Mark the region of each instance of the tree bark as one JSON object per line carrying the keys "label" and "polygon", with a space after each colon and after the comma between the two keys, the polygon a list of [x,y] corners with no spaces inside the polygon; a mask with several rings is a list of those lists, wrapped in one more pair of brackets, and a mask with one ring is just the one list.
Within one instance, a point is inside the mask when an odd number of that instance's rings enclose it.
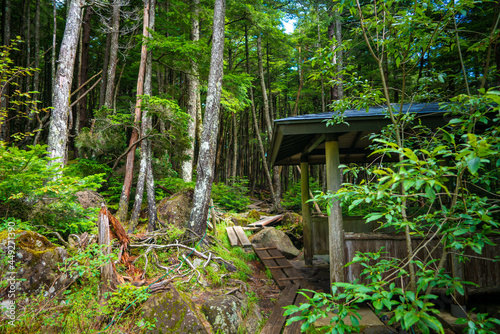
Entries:
{"label": "tree bark", "polygon": [[[191,159],[181,162],[181,176],[185,182],[191,182],[192,180],[194,156],[194,149],[196,130],[197,108],[198,104],[197,101],[199,94],[199,88],[198,65],[197,61],[195,59],[191,59],[191,72],[188,76],[188,93],[187,112],[191,118],[188,122],[188,136],[192,141],[190,147],[184,151],[183,155],[187,156]],[[199,15],[199,0],[192,0],[192,15],[191,38],[193,42],[199,41],[199,23],[198,19]]]}
{"label": "tree bark", "polygon": [[[5,82],[1,82],[1,88],[2,94],[0,97],[0,110],[6,110],[7,115],[5,120],[0,119],[0,141],[8,141],[8,114],[7,107],[8,103],[9,85]],[[6,46],[10,45],[11,34],[10,30],[11,20],[11,0],[5,0],[4,22],[4,26],[3,43]]]}
{"label": "tree bark", "polygon": [[233,156],[231,174],[231,182],[235,183],[234,182],[237,176],[237,172],[238,152],[239,148],[238,147],[238,132],[237,121],[236,117],[237,117],[236,113],[232,112],[233,127],[232,125],[233,133]]}
{"label": "tree bark", "polygon": [[272,140],[272,129],[268,98],[267,93],[264,75],[262,55],[261,38],[261,34],[259,34],[257,41],[258,63],[258,67],[260,79],[262,94],[263,99],[264,113],[268,134],[269,142],[273,141]]}
{"label": "tree bark", "polygon": [[57,43],[56,45],[57,29],[57,11],[56,0],[53,0],[53,24],[52,45],[51,70],[51,86],[52,90],[51,95],[51,99],[55,98],[54,97],[56,76],[56,51]]}
{"label": "tree bark", "polygon": [[[92,8],[90,6],[86,8],[82,26],[82,55],[80,64],[80,68],[79,87],[87,82],[88,76],[88,64],[89,58],[90,44],[91,20],[93,12]],[[87,126],[87,92],[82,89],[79,91],[78,96],[79,101],[77,105],[78,112],[77,116],[77,120],[75,126],[76,134],[78,135],[81,129]]]}
{"label": "tree bark", "polygon": [[126,221],[129,200],[132,183],[135,152],[135,143],[138,138],[138,125],[141,118],[141,105],[142,101],[141,97],[144,91],[144,80],[146,68],[147,52],[147,48],[144,40],[149,37],[148,26],[149,28],[149,1],[144,2],[143,33],[143,41],[141,49],[141,57],[137,83],[137,86],[134,125],[128,148],[132,147],[127,155],[126,164],[124,184],[123,183],[122,192],[120,198],[119,207],[116,216],[122,222]]}
{"label": "tree bark", "polygon": [[99,100],[99,108],[100,108],[105,105],[106,91],[107,83],[108,79],[107,79],[109,63],[109,56],[111,44],[111,33],[108,32],[106,38],[106,44],[104,52],[103,67],[102,79],[101,82]]}
{"label": "tree bark", "polygon": [[73,71],[81,24],[81,10],[85,0],[72,0],[69,7],[65,30],[62,42],[58,61],[59,65],[57,70],[53,95],[53,109],[51,113],[51,120],[49,129],[48,146],[48,155],[55,160],[50,161],[50,165],[59,164],[64,167],[65,161],[65,154],[68,137],[68,117],[70,110],[69,106],[70,102],[70,92],[73,75]]}
{"label": "tree bark", "polygon": [[110,50],[108,68],[106,92],[105,101],[104,105],[108,108],[112,108],[113,99],[114,87],[116,72],[118,49],[119,38],[120,24],[120,12],[121,0],[114,0],[112,6],[112,16],[111,33]]}
{"label": "tree bark", "polygon": [[[139,175],[136,190],[135,201],[130,222],[129,233],[133,233],[138,221],[142,205],[145,183],[148,189],[148,204],[150,216],[150,221],[148,225],[148,231],[154,230],[156,218],[151,216],[151,211],[156,212],[156,207],[154,199],[154,181],[151,162],[152,158],[151,143],[150,139],[147,138],[141,142],[141,157]],[[152,51],[148,51],[147,55],[144,88],[144,95],[152,95]],[[141,135],[145,135],[152,130],[152,117],[145,112],[142,113],[141,131]],[[154,30],[155,18],[155,0],[150,0],[149,30]],[[151,202],[150,194],[152,188],[153,190],[153,197]]]}
{"label": "tree bark", "polygon": [[225,0],[215,0],[213,26],[213,37],[207,95],[206,105],[197,171],[197,180],[193,197],[193,207],[190,217],[188,226],[192,229],[200,236],[204,234],[206,230],[209,205],[211,191],[214,174],[214,168],[216,152],[215,153],[218,128],[218,117],[220,105],[221,92],[222,88],[223,66],[224,35],[225,7]]}
{"label": "tree bark", "polygon": [[[34,65],[35,69],[40,67],[40,5],[40,0],[36,0],[35,18],[34,22],[35,28],[35,46],[34,55],[35,53]],[[35,70],[33,80],[33,91],[36,93],[33,93],[33,99],[35,102],[35,109],[37,109],[37,102],[40,94],[38,93],[40,84],[40,72]],[[36,117],[35,113],[31,112],[29,115],[28,131],[34,128],[34,124]]]}
{"label": "tree bark", "polygon": [[333,18],[328,28],[328,38],[333,42],[335,36],[336,43],[332,43],[332,47],[331,51],[334,55],[333,62],[334,68],[336,69],[337,75],[333,79],[338,82],[331,87],[331,101],[339,100],[343,98],[343,86],[341,82],[342,78],[340,72],[342,71],[343,63],[343,52],[341,48],[341,44],[342,36],[341,29],[340,12],[332,10],[330,10],[329,16]]}

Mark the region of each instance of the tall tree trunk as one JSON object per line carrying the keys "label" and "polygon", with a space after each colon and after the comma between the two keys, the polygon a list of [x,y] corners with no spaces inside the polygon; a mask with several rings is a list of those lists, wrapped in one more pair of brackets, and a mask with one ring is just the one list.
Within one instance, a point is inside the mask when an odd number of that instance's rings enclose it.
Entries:
{"label": "tall tree trunk", "polygon": [[213,37],[207,95],[206,105],[197,171],[197,179],[193,199],[193,207],[190,217],[188,226],[196,233],[200,236],[204,234],[206,230],[209,205],[214,173],[216,143],[219,124],[218,119],[222,86],[223,66],[224,36],[225,6],[225,0],[215,0],[213,26]]}
{"label": "tall tree trunk", "polygon": [[[322,113],[326,112],[325,94],[324,89],[324,78],[322,73],[320,77],[321,91],[321,99]],[[321,52],[322,48],[321,41],[320,22],[319,15],[319,8],[317,11],[317,31],[318,41],[317,46],[320,53],[320,58],[322,58],[322,54]]]}
{"label": "tall tree trunk", "polygon": [[298,108],[300,96],[303,85],[304,79],[303,77],[304,75],[301,52],[301,46],[298,46],[298,53],[299,55],[298,60],[298,64],[299,84],[296,100],[294,106],[293,113],[292,111],[292,116],[296,116],[298,113]]}
{"label": "tall tree trunk", "polygon": [[[259,34],[257,41],[258,63],[262,94],[263,94],[264,115],[268,133],[268,139],[271,144],[273,137],[273,132],[272,125],[271,121],[272,117],[270,109],[270,104],[268,99],[266,87],[264,77],[263,62],[262,58],[261,35]],[[281,190],[279,179],[280,179],[280,169],[277,167],[273,167],[273,181],[270,183],[273,188],[272,195],[274,192],[273,199],[274,205],[276,210],[281,210],[281,202],[280,198]],[[265,159],[262,163],[267,166]]]}
{"label": "tall tree trunk", "polygon": [[[187,112],[191,118],[188,122],[188,137],[192,140],[190,147],[184,151],[184,155],[189,157],[190,160],[182,161],[181,166],[181,176],[185,182],[192,182],[192,176],[194,157],[194,149],[196,129],[197,107],[198,105],[197,100],[199,96],[199,88],[198,65],[197,60],[191,58],[191,72],[188,76],[188,91]],[[192,0],[192,15],[191,38],[193,42],[199,41],[199,23],[198,19],[199,15],[199,0]]]}
{"label": "tall tree trunk", "polygon": [[106,92],[108,77],[109,57],[111,45],[111,34],[109,31],[106,36],[106,44],[104,52],[103,67],[102,78],[100,87],[99,104],[99,108],[100,108],[105,105],[106,96]]}
{"label": "tall tree trunk", "polygon": [[[26,50],[26,68],[31,67],[31,13],[30,2],[29,0],[25,0],[25,16],[23,21],[26,23],[22,24],[25,26],[25,38],[24,38]],[[26,82],[26,89],[23,91],[32,91],[31,84],[31,76],[26,76],[25,80]],[[25,107],[25,115],[30,115],[32,106],[28,103]]]}
{"label": "tall tree trunk", "polygon": [[[0,118],[0,141],[8,141],[8,117],[8,103],[9,85],[5,82],[1,82],[1,91],[2,93],[0,97],[0,110],[4,110],[7,114],[4,120]],[[7,46],[10,45],[11,33],[11,0],[5,0],[4,21],[3,19],[4,28],[3,41],[3,45]]]}
{"label": "tall tree trunk", "polygon": [[53,24],[52,45],[51,70],[51,81],[52,79],[51,86],[51,98],[53,101],[54,97],[55,88],[56,74],[56,51],[57,45],[56,41],[57,35],[57,9],[56,0],[53,0]]}
{"label": "tall tree trunk", "polygon": [[[36,0],[35,17],[34,23],[35,29],[35,46],[34,53],[35,57],[34,62],[34,68],[40,68],[40,0]],[[33,101],[35,101],[34,108],[36,112],[37,106],[37,102],[40,94],[38,93],[40,84],[40,71],[35,71],[33,78]],[[28,131],[31,131],[34,127],[34,123],[36,116],[34,112],[29,113]]]}
{"label": "tall tree trunk", "polygon": [[119,38],[120,24],[120,12],[121,0],[114,0],[112,6],[112,16],[110,50],[108,68],[106,92],[105,101],[104,105],[108,108],[112,108],[113,96],[115,79],[116,73],[117,61]]}
{"label": "tall tree trunk", "polygon": [[233,127],[232,125],[233,131],[233,155],[231,173],[231,182],[235,183],[234,182],[237,176],[237,171],[238,151],[239,151],[238,144],[238,132],[237,121],[236,117],[238,116],[233,111],[232,115]]}
{"label": "tall tree trunk", "polygon": [[[153,193],[154,195],[154,179],[152,173],[151,162],[152,158],[151,143],[149,137],[141,142],[141,157],[138,180],[136,190],[135,201],[129,225],[129,233],[133,233],[133,231],[138,222],[143,200],[144,187],[146,183],[153,188]],[[147,51],[146,67],[144,85],[144,95],[152,96],[152,51]],[[152,130],[152,117],[146,112],[142,112],[141,135],[143,136]],[[149,30],[154,30],[155,18],[155,0],[150,0]],[[154,230],[156,217],[150,217],[150,222],[148,225],[148,230],[150,231]],[[149,202],[150,197],[148,192],[148,206],[154,208],[154,212],[156,212],[156,208],[153,195],[153,202]],[[150,182],[145,182],[147,178]],[[151,181],[153,185],[149,185]]]}
{"label": "tall tree trunk", "polygon": [[262,94],[263,99],[264,113],[268,134],[269,142],[273,141],[272,140],[272,129],[268,98],[267,93],[265,82],[262,57],[261,37],[259,33],[257,41],[258,63],[258,67],[260,79]]}
{"label": "tall tree trunk", "polygon": [[270,66],[269,61],[269,41],[267,41],[266,46],[266,52],[267,72],[268,81],[269,97],[269,108],[271,120],[271,124],[272,123],[275,117],[273,109],[273,102],[271,84]]}
{"label": "tall tree trunk", "polygon": [[332,20],[328,28],[328,37],[332,42],[335,37],[335,43],[332,43],[332,47],[331,52],[334,53],[333,64],[337,74],[333,79],[338,82],[331,87],[331,101],[338,100],[343,98],[343,93],[342,76],[340,73],[343,67],[343,52],[341,47],[342,39],[341,27],[340,14],[337,10],[331,9],[329,15],[332,19]]}
{"label": "tall tree trunk", "polygon": [[[88,77],[88,66],[90,45],[91,20],[93,12],[92,7],[88,6],[90,7],[86,7],[85,13],[82,25],[82,46],[80,67],[79,84],[79,88],[87,81]],[[87,100],[86,89],[81,89],[78,94],[79,101],[77,105],[77,120],[75,126],[76,134],[78,134],[82,128],[87,126]]]}
{"label": "tall tree trunk", "polygon": [[51,120],[49,129],[48,146],[48,152],[50,157],[54,159],[49,164],[61,164],[63,167],[65,163],[65,154],[68,137],[68,117],[70,110],[69,106],[70,102],[70,92],[73,75],[73,71],[81,24],[81,10],[85,0],[71,0],[64,34],[59,55],[53,98],[53,109],[51,113]]}
{"label": "tall tree trunk", "polygon": [[124,183],[122,188],[122,192],[120,198],[119,207],[116,216],[120,221],[126,221],[130,194],[132,183],[135,152],[135,143],[138,139],[138,132],[137,130],[139,122],[141,118],[141,104],[142,100],[140,97],[144,91],[144,82],[146,67],[147,53],[146,40],[149,36],[148,28],[149,26],[149,1],[144,2],[143,33],[143,38],[141,50],[141,57],[137,83],[136,102],[135,109],[134,126],[132,130],[132,133],[129,144],[129,148],[132,147],[127,155],[126,164]]}

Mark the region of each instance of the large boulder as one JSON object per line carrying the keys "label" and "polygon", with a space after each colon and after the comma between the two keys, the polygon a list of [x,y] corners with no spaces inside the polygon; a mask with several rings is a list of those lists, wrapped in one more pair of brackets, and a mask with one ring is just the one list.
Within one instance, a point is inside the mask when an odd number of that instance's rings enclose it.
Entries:
{"label": "large boulder", "polygon": [[185,189],[169,197],[162,200],[159,204],[157,209],[157,213],[158,217],[161,221],[165,223],[174,225],[178,227],[187,227],[187,222],[188,224],[190,214],[193,206],[193,198],[194,190],[190,189]]}
{"label": "large boulder", "polygon": [[213,331],[217,333],[233,334],[240,333],[245,333],[252,334],[257,333],[263,319],[259,306],[255,303],[249,304],[248,296],[242,293],[236,292],[235,295],[226,295],[216,296],[205,301],[201,309],[207,320],[212,326]]}
{"label": "large boulder", "polygon": [[60,272],[58,265],[63,263],[68,256],[66,250],[53,244],[43,236],[37,233],[30,231],[12,230],[10,231],[6,230],[0,233],[0,250],[2,253],[2,258],[7,258],[7,263],[0,263],[0,274],[1,280],[11,282],[8,289],[3,289],[0,293],[0,299],[4,298],[10,290],[15,290],[16,295],[23,293],[34,294],[39,292],[43,289],[47,295],[52,296],[58,291],[66,287],[73,279],[66,274]]}
{"label": "large boulder", "polygon": [[201,316],[193,303],[185,296],[176,290],[173,285],[169,285],[167,291],[151,296],[142,308],[143,312],[143,319],[155,324],[155,328],[147,333],[161,334],[172,333],[208,333],[200,318]]}
{"label": "large boulder", "polygon": [[263,245],[265,247],[271,247],[276,246],[279,251],[288,259],[294,258],[298,256],[300,252],[293,244],[288,236],[283,232],[272,227],[267,227],[262,230],[256,234],[251,238],[251,242]]}

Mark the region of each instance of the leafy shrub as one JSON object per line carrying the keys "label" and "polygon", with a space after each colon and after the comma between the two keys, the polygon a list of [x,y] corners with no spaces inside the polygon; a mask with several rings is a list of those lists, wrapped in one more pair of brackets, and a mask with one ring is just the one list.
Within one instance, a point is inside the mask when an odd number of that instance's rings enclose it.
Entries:
{"label": "leafy shrub", "polygon": [[158,197],[163,198],[171,195],[185,189],[194,189],[195,183],[193,182],[185,182],[182,178],[170,177],[169,178],[165,178],[157,180],[156,183],[159,187],[155,190]]}
{"label": "leafy shrub", "polygon": [[245,210],[250,203],[250,198],[246,195],[248,192],[248,186],[247,188],[248,180],[246,179],[237,179],[231,185],[227,185],[221,182],[213,185],[212,190],[212,197],[217,204],[225,208],[225,209],[240,212]]}
{"label": "leafy shrub", "polygon": [[102,174],[97,174],[85,177],[78,177],[67,175],[64,169],[60,175],[60,170],[55,166],[50,166],[46,151],[46,146],[39,145],[35,146],[28,146],[28,150],[23,150],[13,146],[0,145],[0,215],[7,216],[23,220],[32,220],[32,226],[43,226],[48,229],[56,231],[66,235],[90,230],[94,226],[93,222],[95,215],[95,211],[91,209],[83,209],[76,200],[76,192],[84,190],[96,190],[102,181]]}

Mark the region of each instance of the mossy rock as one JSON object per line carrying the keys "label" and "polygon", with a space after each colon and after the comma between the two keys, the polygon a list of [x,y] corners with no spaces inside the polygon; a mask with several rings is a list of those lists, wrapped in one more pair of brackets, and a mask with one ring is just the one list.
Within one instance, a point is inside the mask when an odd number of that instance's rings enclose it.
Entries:
{"label": "mossy rock", "polygon": [[251,237],[251,242],[260,244],[266,247],[277,247],[280,252],[288,259],[292,259],[298,256],[300,252],[293,244],[288,236],[284,232],[273,227],[269,227],[262,230],[256,234]]}
{"label": "mossy rock", "polygon": [[188,227],[187,226],[193,205],[193,200],[194,190],[190,189],[185,189],[169,197],[162,200],[159,204],[157,209],[157,213],[158,217],[161,221],[165,223],[174,225],[180,228]]}
{"label": "mossy rock", "polygon": [[250,211],[247,216],[248,218],[253,219],[257,221],[258,220],[260,220],[261,216],[259,212],[256,210],[254,209]]}
{"label": "mossy rock", "polygon": [[147,333],[161,334],[174,333],[208,333],[201,320],[202,315],[200,315],[194,304],[190,301],[188,297],[176,290],[173,285],[169,285],[167,291],[151,296],[142,308],[143,314],[143,318],[148,321],[155,324],[155,329],[148,330]]}
{"label": "mossy rock", "polygon": [[201,310],[205,315],[208,321],[212,326],[213,330],[218,333],[233,334],[238,333],[238,330],[243,321],[241,311],[245,306],[243,301],[232,295],[222,295],[206,300],[202,306]]}
{"label": "mossy rock", "polygon": [[[17,231],[4,231],[0,233],[0,249],[2,252],[2,257],[6,255],[10,261],[8,252],[14,250],[12,261],[5,264],[0,264],[0,276],[2,280],[11,278],[10,272],[15,272],[15,276],[16,280],[15,287],[16,294],[25,293],[34,294],[42,290],[46,290],[46,294],[53,295],[58,291],[68,285],[72,278],[65,274],[59,271],[59,264],[63,263],[68,256],[66,250],[53,244],[43,236],[35,232],[29,231],[15,230]],[[7,290],[0,292],[0,297],[6,296]]]}

